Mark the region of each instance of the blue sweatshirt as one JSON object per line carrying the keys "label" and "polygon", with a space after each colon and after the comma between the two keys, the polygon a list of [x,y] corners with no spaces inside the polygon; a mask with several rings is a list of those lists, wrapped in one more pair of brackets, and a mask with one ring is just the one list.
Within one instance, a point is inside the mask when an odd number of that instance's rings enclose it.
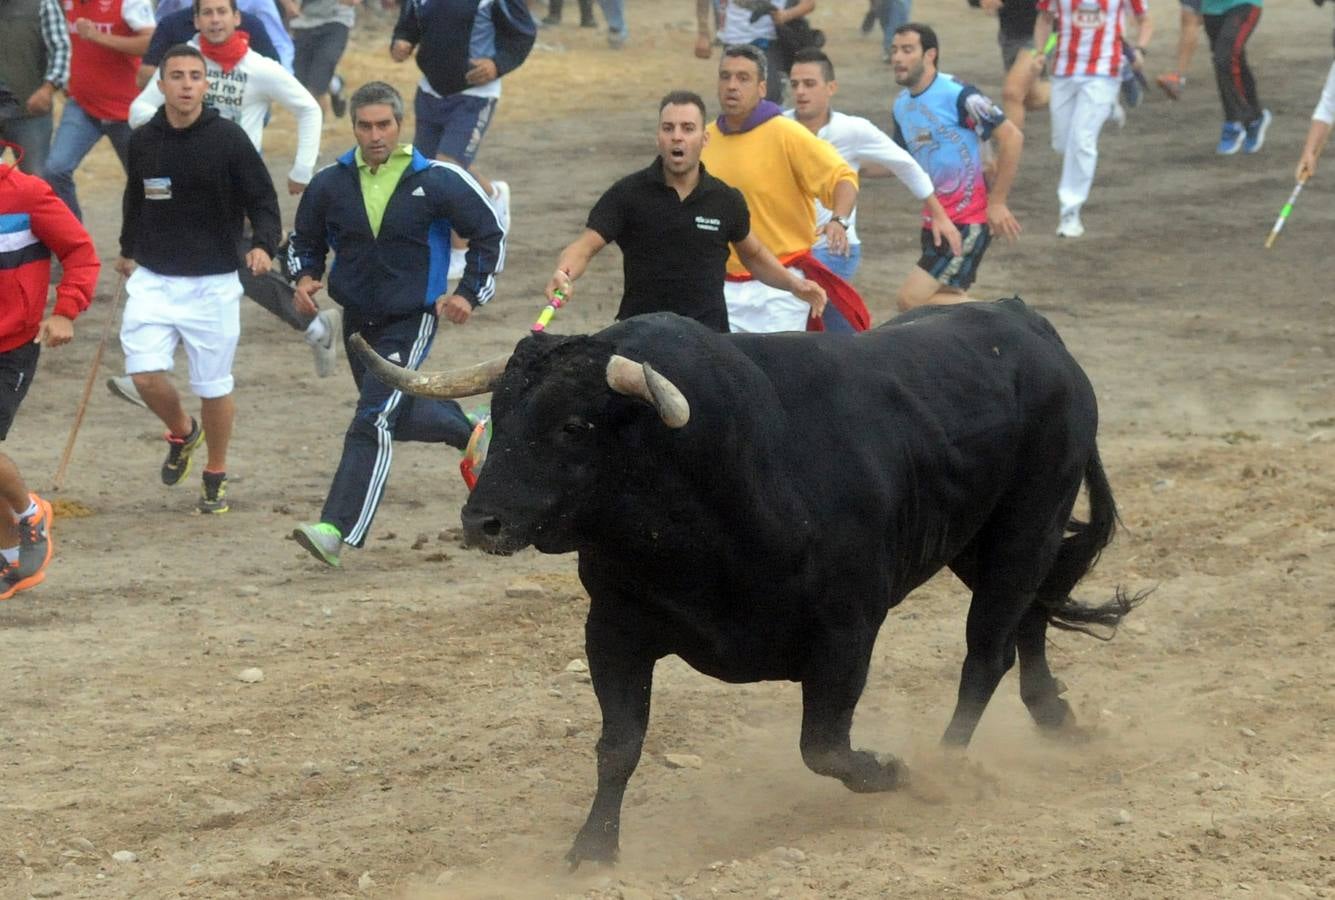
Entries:
{"label": "blue sweatshirt", "polygon": [[[398,21],[393,31],[392,40],[403,40],[417,46],[416,62],[434,91],[443,97],[470,88],[466,80],[473,43],[479,0],[403,0]],[[490,24],[494,29],[494,61],[500,78],[524,63],[532,47],[536,36],[536,27],[524,0],[495,0],[490,11]]]}

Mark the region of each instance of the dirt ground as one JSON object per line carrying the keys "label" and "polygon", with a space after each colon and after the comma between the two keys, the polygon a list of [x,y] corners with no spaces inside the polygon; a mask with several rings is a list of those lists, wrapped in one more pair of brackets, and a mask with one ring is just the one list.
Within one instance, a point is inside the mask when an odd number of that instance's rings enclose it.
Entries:
{"label": "dirt ground", "polygon": [[[799,693],[793,684],[726,687],[667,659],[659,668],[648,745],[627,797],[620,866],[567,873],[561,859],[591,800],[599,714],[585,676],[565,670],[582,656],[584,600],[572,556],[492,558],[459,547],[455,531],[464,491],[451,450],[401,444],[372,540],[337,572],[319,567],[286,538],[295,521],[317,517],[355,396],[347,374],[319,381],[299,337],[251,304],[244,311],[229,516],[192,516],[198,485],[161,486],[159,425],[96,386],[64,492],[57,548],[47,583],[0,605],[0,897],[814,898],[1335,897],[1335,700],[1330,665],[1335,567],[1335,323],[1322,267],[1335,226],[1334,167],[1311,184],[1275,250],[1263,251],[1331,57],[1330,14],[1300,3],[1268,5],[1250,50],[1275,123],[1259,156],[1215,157],[1220,113],[1205,51],[1198,53],[1182,103],[1151,95],[1122,132],[1108,129],[1082,241],[1055,239],[1058,158],[1049,151],[1047,113],[1031,114],[1013,207],[1026,231],[1015,246],[993,245],[976,292],[982,298],[1019,293],[1050,317],[1094,380],[1103,407],[1102,450],[1126,526],[1081,592],[1104,597],[1118,584],[1157,590],[1111,644],[1057,632],[1051,656],[1093,741],[1058,745],[1036,735],[1008,676],[963,764],[944,760],[934,745],[950,713],[963,653],[964,591],[939,577],[889,616],[855,726],[855,743],[907,757],[915,786],[897,794],[858,796],[805,770],[798,755]],[[471,362],[508,349],[538,313],[542,282],[601,190],[651,158],[655,99],[672,86],[694,87],[713,102],[712,63],[692,58],[692,5],[629,2],[632,42],[622,53],[574,24],[544,32],[530,62],[511,78],[478,167],[513,184],[515,225],[500,293],[463,329],[443,331],[431,363]],[[48,489],[107,312],[114,281],[107,267],[98,304],[80,321],[75,345],[48,354],[7,446],[36,489]],[[875,180],[863,192],[861,289],[881,321],[918,250],[915,204],[895,181]],[[885,124],[893,86],[876,40],[857,38],[861,3],[819,9],[842,80],[839,107]],[[994,21],[954,0],[918,0],[916,16],[940,26],[946,70],[1000,94]],[[619,258],[609,248],[557,318],[556,331],[591,331],[609,322],[620,288]],[[104,260],[114,256],[122,175],[104,147],[80,177],[82,195]],[[413,70],[385,63],[386,19],[367,14],[346,66],[354,82],[379,73],[410,90]],[[1167,68],[1176,36],[1176,9],[1162,4],[1150,69]],[[268,141],[274,173],[286,172],[289,119],[278,114]],[[326,158],[351,144],[343,120],[326,130]],[[666,753],[697,754],[700,768],[668,768]],[[114,337],[101,376],[121,371]],[[260,684],[238,680],[250,666],[264,670]]]}

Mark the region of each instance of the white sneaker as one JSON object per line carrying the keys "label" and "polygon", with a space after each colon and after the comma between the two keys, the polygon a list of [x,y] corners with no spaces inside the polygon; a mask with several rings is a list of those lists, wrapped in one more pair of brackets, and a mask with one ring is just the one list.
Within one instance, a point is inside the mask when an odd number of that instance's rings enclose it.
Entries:
{"label": "white sneaker", "polygon": [[1069,238],[1079,238],[1086,232],[1081,222],[1078,212],[1062,214],[1060,222],[1056,230],[1056,235],[1060,237]]}
{"label": "white sneaker", "polygon": [[1127,113],[1120,101],[1115,101],[1111,116],[1112,121],[1116,124],[1119,129],[1125,126],[1127,119]]}
{"label": "white sneaker", "polygon": [[511,191],[507,182],[497,180],[492,182],[495,193],[490,199],[491,204],[495,210],[501,226],[508,234],[511,222],[510,202],[511,198]]}
{"label": "white sneaker", "polygon": [[109,390],[113,395],[125,401],[146,409],[147,406],[138,391],[131,376],[127,375],[110,377],[106,383]]}
{"label": "white sneaker", "polygon": [[460,248],[452,246],[450,250],[450,260],[447,273],[447,281],[451,286],[455,284],[465,271],[465,265],[467,248]]}
{"label": "white sneaker", "polygon": [[329,308],[318,313],[316,318],[324,323],[325,333],[323,340],[312,340],[307,336],[306,341],[312,348],[317,377],[324,378],[333,374],[336,368],[337,348],[341,338],[341,314],[337,308]]}

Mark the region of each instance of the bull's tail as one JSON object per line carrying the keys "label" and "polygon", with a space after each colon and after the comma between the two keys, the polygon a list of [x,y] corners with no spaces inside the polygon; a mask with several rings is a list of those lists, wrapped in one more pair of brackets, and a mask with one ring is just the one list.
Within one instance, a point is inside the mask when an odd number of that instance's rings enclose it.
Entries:
{"label": "bull's tail", "polygon": [[1078,583],[1093,567],[1114,535],[1118,522],[1117,510],[1108,481],[1096,449],[1086,467],[1084,478],[1089,500],[1090,516],[1087,522],[1071,518],[1054,564],[1038,593],[1038,600],[1047,609],[1049,624],[1059,629],[1081,632],[1103,640],[1111,639],[1122,619],[1148,596],[1148,590],[1131,595],[1119,587],[1110,601],[1097,605],[1086,605],[1069,596]]}

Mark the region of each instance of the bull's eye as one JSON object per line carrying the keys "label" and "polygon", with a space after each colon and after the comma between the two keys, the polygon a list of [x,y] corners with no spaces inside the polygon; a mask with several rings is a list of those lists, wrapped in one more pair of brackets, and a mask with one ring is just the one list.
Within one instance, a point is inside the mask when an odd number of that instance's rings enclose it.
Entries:
{"label": "bull's eye", "polygon": [[575,435],[584,433],[593,429],[592,423],[579,419],[573,419],[564,424],[563,429],[564,433]]}

